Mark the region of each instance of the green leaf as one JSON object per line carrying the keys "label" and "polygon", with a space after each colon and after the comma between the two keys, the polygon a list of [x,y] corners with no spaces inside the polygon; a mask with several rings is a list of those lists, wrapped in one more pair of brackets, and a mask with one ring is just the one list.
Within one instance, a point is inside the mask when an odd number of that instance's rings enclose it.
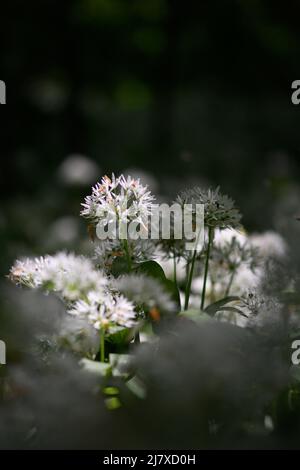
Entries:
{"label": "green leaf", "polygon": [[230,307],[230,306],[228,307],[224,307],[220,310],[224,311],[228,311],[232,312],[237,313],[242,316],[248,319],[248,316],[241,310],[235,307]]}
{"label": "green leaf", "polygon": [[159,280],[164,281],[166,278],[165,274],[162,267],[155,261],[151,260],[139,264],[137,268],[135,269],[140,273],[142,273],[147,275],[156,279],[161,279]]}
{"label": "green leaf", "polygon": [[180,305],[180,296],[179,291],[174,282],[166,278],[163,268],[156,261],[150,260],[152,261],[147,261],[139,264],[135,270],[136,273],[141,273],[153,278],[157,280],[165,288],[166,292],[170,294],[171,298],[175,301],[177,305]]}
{"label": "green leaf", "polygon": [[111,268],[111,272],[114,277],[117,277],[123,274],[125,274],[129,272],[127,259],[125,258],[127,257],[116,257],[113,262]]}
{"label": "green leaf", "polygon": [[133,330],[128,328],[125,328],[115,333],[111,334],[106,337],[106,341],[111,343],[115,345],[126,345],[132,340],[133,336]]}
{"label": "green leaf", "polygon": [[229,296],[211,304],[204,309],[204,311],[208,313],[209,315],[213,316],[219,311],[224,309],[224,307],[226,304],[231,302],[240,300],[241,299],[237,296]]}

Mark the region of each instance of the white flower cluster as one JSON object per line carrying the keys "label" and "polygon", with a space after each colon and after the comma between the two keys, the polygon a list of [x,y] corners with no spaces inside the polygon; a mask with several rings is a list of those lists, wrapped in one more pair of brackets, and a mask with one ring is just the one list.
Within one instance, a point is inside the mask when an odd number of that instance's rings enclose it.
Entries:
{"label": "white flower cluster", "polygon": [[25,258],[20,260],[16,260],[14,264],[11,268],[9,273],[9,277],[11,281],[18,285],[22,285],[33,288],[40,286],[41,282],[40,278],[40,274],[41,270],[44,265],[44,258],[37,258],[33,259]]}
{"label": "white flower cluster", "polygon": [[[214,245],[211,256],[209,278],[207,282],[206,298],[208,302],[212,302],[226,294],[235,295],[242,295],[248,289],[256,289],[264,275],[264,266],[266,261],[271,257],[281,257],[286,251],[286,244],[283,238],[279,234],[272,232],[267,232],[249,236],[246,232],[229,229],[216,229],[214,235]],[[196,294],[200,291],[203,283],[203,275],[194,278],[192,285],[192,292]],[[191,306],[197,305],[198,299],[191,297]],[[231,280],[230,286],[230,292],[225,292]]]}
{"label": "white flower cluster", "polygon": [[204,222],[207,227],[224,229],[225,228],[239,228],[240,226],[241,215],[239,211],[235,206],[234,201],[226,195],[220,194],[220,188],[204,190],[198,187],[192,188],[194,189],[184,191],[178,196],[177,201],[181,204],[204,204]]}
{"label": "white flower cluster", "polygon": [[83,256],[77,256],[73,254],[68,254],[61,252],[54,256],[46,256],[44,266],[40,273],[41,283],[45,288],[61,294],[64,299],[70,301],[74,301],[87,295],[90,290],[100,290],[107,284],[107,280],[101,272],[96,270],[91,260]]}
{"label": "white flower cluster", "polygon": [[68,313],[88,321],[96,330],[103,329],[109,334],[121,328],[134,326],[136,314],[133,303],[117,293],[111,294],[109,281],[100,270],[96,270],[91,260],[82,256],[61,252],[53,256],[48,255],[41,258],[20,260],[16,262],[10,270],[10,278],[17,284],[21,284],[33,288],[40,287],[47,291],[57,293],[69,306]]}
{"label": "white flower cluster", "polygon": [[278,233],[271,231],[267,231],[261,234],[254,234],[250,236],[250,241],[253,246],[257,247],[259,251],[263,256],[268,257],[277,257],[279,258],[283,256],[287,253],[287,245],[285,241]]}
{"label": "white flower cluster", "polygon": [[142,227],[147,228],[149,216],[151,212],[151,204],[154,199],[147,187],[142,185],[139,179],[134,179],[129,176],[126,178],[122,175],[116,178],[113,173],[112,178],[104,176],[101,181],[92,188],[92,194],[86,197],[85,202],[81,205],[85,208],[81,212],[82,216],[92,220],[95,224],[99,224],[104,227],[116,220],[119,223],[127,223],[134,222],[141,225]]}
{"label": "white flower cluster", "polygon": [[136,321],[136,314],[133,303],[121,295],[114,295],[107,293],[92,291],[88,293],[86,300],[78,300],[75,304],[73,308],[69,310],[69,313],[80,318],[87,318],[90,324],[91,324],[97,329],[112,334],[123,328],[130,328],[134,326]]}
{"label": "white flower cluster", "polygon": [[41,287],[48,291],[52,291],[58,294],[66,301],[74,301],[86,295],[91,290],[96,290],[101,289],[106,285],[107,281],[101,272],[96,270],[90,260],[82,256],[77,256],[71,253],[60,252],[53,256],[48,255],[44,257],[33,259],[28,259],[17,261],[10,270],[10,278],[17,284],[22,284],[32,288]]}

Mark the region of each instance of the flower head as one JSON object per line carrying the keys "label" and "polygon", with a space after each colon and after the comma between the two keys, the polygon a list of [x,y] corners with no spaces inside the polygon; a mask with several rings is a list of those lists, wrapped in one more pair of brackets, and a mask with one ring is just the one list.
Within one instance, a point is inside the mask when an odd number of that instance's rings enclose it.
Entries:
{"label": "flower head", "polygon": [[214,190],[212,189],[204,190],[198,187],[196,187],[191,190],[183,191],[178,197],[177,201],[182,204],[204,204],[204,222],[207,227],[224,229],[225,228],[239,228],[240,226],[241,215],[235,206],[233,200],[227,196],[220,193],[219,186]]}
{"label": "flower head", "polygon": [[18,285],[22,285],[33,288],[38,287],[41,283],[41,271],[44,266],[44,258],[37,258],[33,259],[25,258],[20,260],[16,260],[14,264],[11,268],[8,276],[11,281]]}
{"label": "flower head", "polygon": [[77,316],[81,318],[86,318],[88,321],[95,329],[104,331],[110,334],[124,328],[130,328],[134,326],[136,322],[136,314],[133,303],[121,295],[113,295],[107,292],[104,296],[101,292],[92,291],[88,293],[86,300],[80,300],[75,303],[72,309],[68,310],[70,314]]}
{"label": "flower head", "polygon": [[154,199],[147,187],[142,185],[138,179],[134,179],[129,176],[126,178],[122,175],[116,178],[113,173],[112,178],[104,176],[101,181],[92,188],[92,194],[86,197],[84,203],[82,204],[83,208],[81,215],[89,219],[94,223],[104,227],[115,221],[117,224],[133,222],[140,225],[147,230],[149,216],[151,212],[151,204]]}
{"label": "flower head", "polygon": [[10,277],[13,282],[34,288],[41,287],[48,291],[52,291],[58,294],[67,301],[74,301],[87,295],[90,290],[102,290],[106,284],[106,279],[100,271],[97,271],[91,261],[83,256],[77,256],[70,253],[61,252],[52,256],[48,255],[38,259],[28,259],[17,261],[11,269],[10,273]]}

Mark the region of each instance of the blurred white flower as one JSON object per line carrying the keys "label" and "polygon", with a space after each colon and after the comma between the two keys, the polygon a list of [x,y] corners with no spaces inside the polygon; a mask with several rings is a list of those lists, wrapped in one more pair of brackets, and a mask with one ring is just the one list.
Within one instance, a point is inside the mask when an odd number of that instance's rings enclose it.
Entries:
{"label": "blurred white flower", "polygon": [[106,278],[104,276],[100,271],[96,270],[91,260],[82,256],[62,252],[52,256],[46,256],[44,259],[44,266],[40,273],[40,277],[41,283],[45,288],[58,293],[66,300],[73,301],[87,295],[90,290],[103,290],[107,282]]}
{"label": "blurred white flower", "polygon": [[82,256],[60,252],[53,256],[48,255],[40,258],[16,261],[10,271],[9,277],[13,282],[31,287],[42,287],[47,291],[52,291],[57,293],[64,299],[68,301],[73,301],[85,296],[91,290],[102,290],[106,285],[107,281],[103,274],[95,268],[92,262],[88,259]]}
{"label": "blurred white flower", "polygon": [[61,217],[52,224],[49,229],[49,239],[52,246],[58,243],[66,243],[74,241],[78,237],[79,231],[79,225],[78,220],[74,217]]}
{"label": "blurred white flower", "polygon": [[220,229],[216,229],[214,235],[214,244],[220,247],[221,249],[225,245],[232,242],[232,239],[235,238],[238,243],[242,245],[246,243],[248,240],[246,233],[241,230],[236,230],[229,228],[221,230]]}
{"label": "blurred white flower", "polygon": [[145,275],[137,274],[131,274],[119,277],[111,282],[111,289],[115,288],[117,291],[122,293],[136,305],[144,310],[147,309],[158,309],[159,312],[170,313],[175,312],[176,306],[169,294],[161,285],[158,281]]}
{"label": "blurred white flower", "polygon": [[271,231],[267,231],[261,234],[254,234],[250,237],[250,241],[252,245],[258,248],[262,256],[268,257],[277,256],[281,257],[285,255],[287,250],[287,246],[285,241],[278,233]]}
{"label": "blurred white flower", "polygon": [[[167,278],[173,280],[174,280],[174,261],[171,257],[167,258],[165,254],[160,251],[159,251],[157,252],[156,253],[156,258],[158,262],[162,267]],[[186,276],[186,263],[185,259],[181,258],[176,258],[176,271],[177,281],[180,281],[179,282],[184,280]]]}
{"label": "blurred white flower", "polygon": [[28,258],[24,258],[20,260],[16,260],[14,264],[11,268],[9,273],[9,277],[11,281],[18,285],[23,285],[34,288],[39,286],[41,283],[40,273],[43,268],[44,264],[44,260],[41,256],[41,258],[30,259]]}
{"label": "blurred white flower", "polygon": [[68,185],[80,185],[82,186],[91,184],[94,180],[96,175],[100,173],[100,169],[97,164],[92,160],[82,155],[78,154],[74,154],[67,157],[60,166],[58,170],[58,176],[60,180],[64,183]]}
{"label": "blurred white flower", "polygon": [[262,268],[256,268],[254,272],[245,265],[241,265],[237,270],[236,276],[234,282],[232,286],[232,293],[235,295],[239,295],[246,289],[255,289],[258,284],[261,278],[262,272]]}

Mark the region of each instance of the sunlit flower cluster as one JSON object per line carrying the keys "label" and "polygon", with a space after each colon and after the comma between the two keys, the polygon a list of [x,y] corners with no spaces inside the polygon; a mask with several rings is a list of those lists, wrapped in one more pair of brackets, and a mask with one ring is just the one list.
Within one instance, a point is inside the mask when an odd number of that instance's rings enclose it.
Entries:
{"label": "sunlit flower cluster", "polygon": [[[232,199],[220,193],[219,188],[206,190],[198,187],[181,193],[176,200],[181,206],[189,204],[189,208],[183,208],[191,211],[193,224],[199,223],[197,203],[204,206],[204,243],[200,250],[187,250],[184,230],[180,239],[175,234],[175,216],[172,210],[168,212],[171,239],[164,240],[161,218],[155,240],[131,237],[128,232],[126,237],[117,237],[96,240],[93,259],[64,252],[38,258],[17,260],[10,270],[9,276],[13,283],[54,293],[64,302],[68,314],[62,323],[56,344],[65,344],[75,353],[94,358],[99,357],[102,362],[108,361],[108,353],[104,346],[108,336],[124,329],[132,329],[130,338],[139,343],[140,335],[147,334],[147,325],[151,322],[151,329],[155,330],[155,323],[166,317],[166,323],[177,314],[194,309],[201,315],[207,311],[212,316],[244,326],[249,314],[253,319],[262,310],[272,311],[273,306],[258,293],[265,275],[267,263],[283,256],[287,251],[285,242],[278,234],[271,232],[249,236],[240,225],[241,216]],[[88,219],[93,230],[107,227],[111,222],[128,225],[132,223],[145,229],[149,233],[154,197],[140,181],[131,177],[112,175],[111,179],[105,175],[92,189],[92,194],[86,197],[81,215]],[[243,319],[239,324],[235,319],[239,314]]]}
{"label": "sunlit flower cluster", "polygon": [[91,290],[102,290],[107,281],[100,271],[96,270],[91,262],[88,258],[81,256],[77,256],[71,253],[60,252],[52,256],[48,255],[37,259],[26,259],[22,261],[16,261],[10,272],[10,278],[18,284],[22,284],[31,287],[41,287],[50,292],[54,292],[58,294],[67,301],[74,301],[84,296]]}
{"label": "sunlit flower cluster", "polygon": [[107,333],[113,333],[123,328],[130,328],[134,326],[136,322],[136,314],[133,303],[121,295],[113,295],[107,292],[104,296],[101,292],[92,291],[88,293],[86,300],[78,300],[69,312],[71,314],[77,316],[80,318],[86,318],[93,327],[98,330],[104,331]]}
{"label": "sunlit flower cluster", "polygon": [[145,229],[147,229],[149,216],[151,212],[151,204],[154,199],[147,187],[142,185],[138,179],[134,179],[129,176],[126,178],[122,175],[116,178],[113,173],[112,178],[105,176],[92,189],[92,194],[86,197],[84,203],[82,204],[83,208],[81,215],[89,219],[94,223],[104,227],[113,222],[122,223],[127,223],[134,222],[141,225]]}
{"label": "sunlit flower cluster", "polygon": [[16,260],[10,270],[9,277],[11,281],[18,285],[22,285],[33,288],[41,285],[41,272],[45,264],[44,258],[39,258],[32,259],[28,258],[24,258],[19,260]]}

